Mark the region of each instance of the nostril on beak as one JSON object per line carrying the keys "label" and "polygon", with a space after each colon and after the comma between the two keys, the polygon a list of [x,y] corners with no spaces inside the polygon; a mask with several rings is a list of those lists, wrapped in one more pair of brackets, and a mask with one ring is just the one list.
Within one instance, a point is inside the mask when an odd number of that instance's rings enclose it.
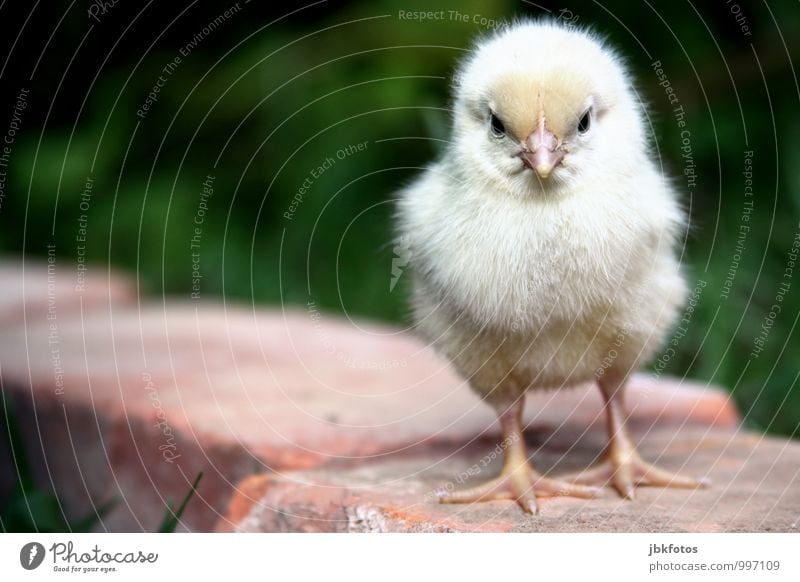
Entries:
{"label": "nostril on beak", "polygon": [[534,171],[542,179],[547,179],[555,167],[561,162],[564,152],[558,149],[559,143],[557,136],[550,131],[546,126],[544,118],[542,116],[535,131],[532,132],[525,141],[524,150],[520,155],[526,166]]}
{"label": "nostril on beak", "polygon": [[543,148],[551,151],[555,151],[559,145],[559,141],[556,135],[548,129],[543,118],[542,117],[536,129],[530,134],[526,140],[526,144],[529,150],[534,152],[541,148]]}

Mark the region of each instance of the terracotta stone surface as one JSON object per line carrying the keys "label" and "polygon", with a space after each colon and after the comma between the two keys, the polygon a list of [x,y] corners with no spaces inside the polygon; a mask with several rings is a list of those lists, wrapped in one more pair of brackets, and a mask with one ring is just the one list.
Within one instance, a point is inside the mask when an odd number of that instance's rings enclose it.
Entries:
{"label": "terracotta stone surface", "polygon": [[[638,488],[635,501],[621,500],[610,488],[594,499],[553,498],[540,500],[540,515],[525,515],[513,501],[499,501],[468,505],[445,505],[437,503],[435,491],[451,484],[457,488],[472,485],[497,474],[501,460],[491,461],[486,469],[457,485],[458,476],[492,450],[492,442],[468,451],[431,450],[419,455],[401,456],[347,469],[333,466],[310,470],[288,472],[281,476],[253,476],[244,481],[233,501],[228,516],[217,525],[219,531],[409,532],[719,532],[799,531],[800,525],[800,445],[722,429],[705,430],[696,427],[676,433],[672,428],[656,428],[642,440],[640,451],[666,468],[712,479],[712,486],[701,490]],[[533,456],[538,468],[553,475],[590,464],[599,452],[595,443],[586,438],[576,443],[543,443],[546,437],[535,437],[529,444],[539,448]],[[562,448],[571,446],[567,455]]]}
{"label": "terracotta stone surface", "polygon": [[[69,515],[82,515],[95,504],[115,497],[120,501],[102,525],[113,531],[151,530],[159,523],[167,500],[182,497],[199,470],[205,471],[201,488],[185,514],[184,527],[206,531],[225,521],[224,514],[240,481],[255,473],[275,474],[314,469],[351,471],[361,467],[383,467],[402,459],[436,458],[440,450],[494,446],[498,428],[492,413],[442,361],[405,331],[304,310],[280,311],[200,302],[147,300],[133,303],[120,290],[118,302],[86,302],[87,295],[102,297],[111,289],[126,290],[126,283],[99,279],[95,290],[83,290],[83,310],[60,294],[57,320],[47,320],[47,306],[29,313],[26,323],[11,316],[0,328],[0,379],[25,433],[27,450],[34,460],[39,482],[57,490]],[[656,427],[677,431],[681,425],[732,431],[740,420],[725,391],[695,383],[639,376],[632,382],[629,398],[633,425],[641,435]],[[573,441],[588,429],[598,436],[591,443],[602,444],[600,397],[589,386],[537,394],[529,399],[526,417],[530,434],[549,444]],[[6,461],[0,480],[0,497],[15,477]],[[237,515],[246,516],[250,510],[245,502]],[[15,287],[0,277],[0,287]],[[301,487],[290,495],[305,495]]]}
{"label": "terracotta stone surface", "polygon": [[105,267],[92,266],[83,271],[77,271],[74,265],[55,260],[39,259],[21,261],[0,258],[0,326],[23,323],[26,315],[30,318],[44,318],[49,313],[57,317],[61,311],[79,311],[83,302],[84,309],[108,308],[109,303],[121,304],[134,302],[136,289],[133,281],[116,273],[109,273]]}
{"label": "terracotta stone surface", "polygon": [[[145,419],[162,410],[174,429],[238,442],[274,466],[309,466],[343,457],[362,458],[394,452],[432,440],[459,442],[496,428],[494,415],[442,361],[411,337],[391,329],[361,324],[359,328],[330,317],[325,330],[336,344],[336,354],[328,353],[317,337],[314,326],[303,313],[251,312],[246,309],[176,303],[86,313],[84,317],[60,316],[55,344],[46,322],[0,330],[3,377],[10,384],[32,384],[34,396],[46,399],[56,396],[65,404],[85,405],[105,413]],[[640,375],[631,384],[628,399],[635,423],[649,425],[654,421],[730,426],[739,422],[735,409],[721,389],[668,379],[657,382]],[[601,418],[599,393],[592,386],[533,394],[527,404],[527,422],[543,430],[555,430],[566,424],[586,426]],[[361,357],[366,364],[396,359],[405,365],[391,369],[353,368],[345,358]],[[66,388],[61,395],[54,392],[53,350],[57,349]]]}

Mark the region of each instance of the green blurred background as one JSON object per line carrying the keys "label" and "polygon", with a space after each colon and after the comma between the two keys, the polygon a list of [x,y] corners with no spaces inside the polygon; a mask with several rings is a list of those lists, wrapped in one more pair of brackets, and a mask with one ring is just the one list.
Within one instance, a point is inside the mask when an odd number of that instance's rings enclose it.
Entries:
{"label": "green blurred background", "polygon": [[[65,263],[78,260],[80,227],[86,230],[85,250],[90,270],[104,273],[108,266],[135,273],[144,292],[190,298],[194,271],[201,273],[200,297],[267,306],[308,304],[358,317],[407,323],[407,276],[392,289],[392,194],[436,155],[447,136],[450,81],[455,64],[475,38],[503,19],[547,14],[602,31],[628,59],[650,111],[659,154],[667,172],[675,176],[693,225],[683,256],[692,286],[705,282],[696,311],[663,371],[730,386],[750,428],[794,436],[800,417],[797,320],[800,313],[800,276],[783,277],[800,218],[800,124],[797,79],[790,56],[798,56],[800,25],[797,3],[658,3],[618,0],[603,2],[378,2],[318,2],[310,6],[248,3],[119,2],[102,10],[96,4],[56,2],[38,11],[20,39],[15,37],[30,13],[28,7],[7,8],[1,27],[7,64],[3,72],[4,114],[9,120],[20,88],[30,88],[29,105],[13,147],[0,219],[0,250],[7,255],[44,256],[50,243]],[[651,63],[658,60],[685,111],[697,179],[691,190],[683,174],[681,129]],[[750,354],[782,283],[791,283],[759,357]],[[753,197],[745,198],[745,152],[753,151]],[[443,11],[441,18],[422,22],[404,15],[415,10]],[[161,76],[161,87],[150,109],[137,115]],[[196,249],[191,246],[202,202],[206,204]],[[754,202],[749,222],[742,219],[745,200]],[[203,196],[203,182],[213,175],[213,194]],[[81,202],[87,178],[92,179],[92,193]],[[363,151],[336,153],[363,142]],[[302,187],[302,203],[290,206]],[[740,239],[742,223],[751,229]]]}

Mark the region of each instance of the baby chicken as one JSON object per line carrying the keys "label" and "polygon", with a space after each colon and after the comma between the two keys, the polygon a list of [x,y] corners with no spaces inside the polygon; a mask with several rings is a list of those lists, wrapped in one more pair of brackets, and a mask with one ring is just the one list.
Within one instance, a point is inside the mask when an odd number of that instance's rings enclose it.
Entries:
{"label": "baby chicken", "polygon": [[[590,497],[609,481],[623,497],[633,498],[635,485],[695,487],[702,483],[655,467],[641,459],[625,426],[623,392],[629,375],[658,351],[685,300],[686,288],[676,255],[676,241],[686,224],[674,190],[659,170],[649,150],[642,107],[620,58],[592,33],[543,21],[513,24],[476,45],[456,75],[452,140],[443,156],[401,193],[398,211],[399,232],[411,255],[415,320],[419,332],[458,369],[473,389],[498,413],[505,454],[501,475],[483,485],[445,495],[442,501],[454,503],[502,499],[516,500],[525,511],[537,513],[537,497],[556,495]],[[604,462],[569,479],[556,480],[537,473],[528,460],[521,423],[525,395],[528,390],[559,389],[595,380],[604,397],[609,439]]]}

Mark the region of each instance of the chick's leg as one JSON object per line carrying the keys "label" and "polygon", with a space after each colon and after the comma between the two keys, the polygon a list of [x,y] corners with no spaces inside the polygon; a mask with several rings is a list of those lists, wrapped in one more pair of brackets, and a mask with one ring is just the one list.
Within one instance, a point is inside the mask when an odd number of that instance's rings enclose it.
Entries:
{"label": "chick's leg", "polygon": [[580,473],[564,477],[574,483],[602,485],[611,483],[623,498],[633,499],[635,495],[635,486],[640,485],[683,488],[696,488],[706,486],[709,482],[678,475],[654,466],[641,458],[631,438],[626,426],[626,414],[623,399],[625,379],[616,379],[612,377],[603,377],[598,383],[604,398],[609,439],[605,460],[596,466]]}
{"label": "chick's leg", "polygon": [[466,503],[495,500],[514,500],[528,513],[538,513],[537,497],[560,496],[572,496],[586,498],[593,497],[600,488],[554,480],[543,476],[534,470],[528,459],[522,428],[522,413],[525,397],[521,397],[511,405],[501,407],[498,412],[503,437],[502,446],[505,452],[503,465],[500,475],[486,483],[469,489],[443,493],[439,499],[444,503]]}

